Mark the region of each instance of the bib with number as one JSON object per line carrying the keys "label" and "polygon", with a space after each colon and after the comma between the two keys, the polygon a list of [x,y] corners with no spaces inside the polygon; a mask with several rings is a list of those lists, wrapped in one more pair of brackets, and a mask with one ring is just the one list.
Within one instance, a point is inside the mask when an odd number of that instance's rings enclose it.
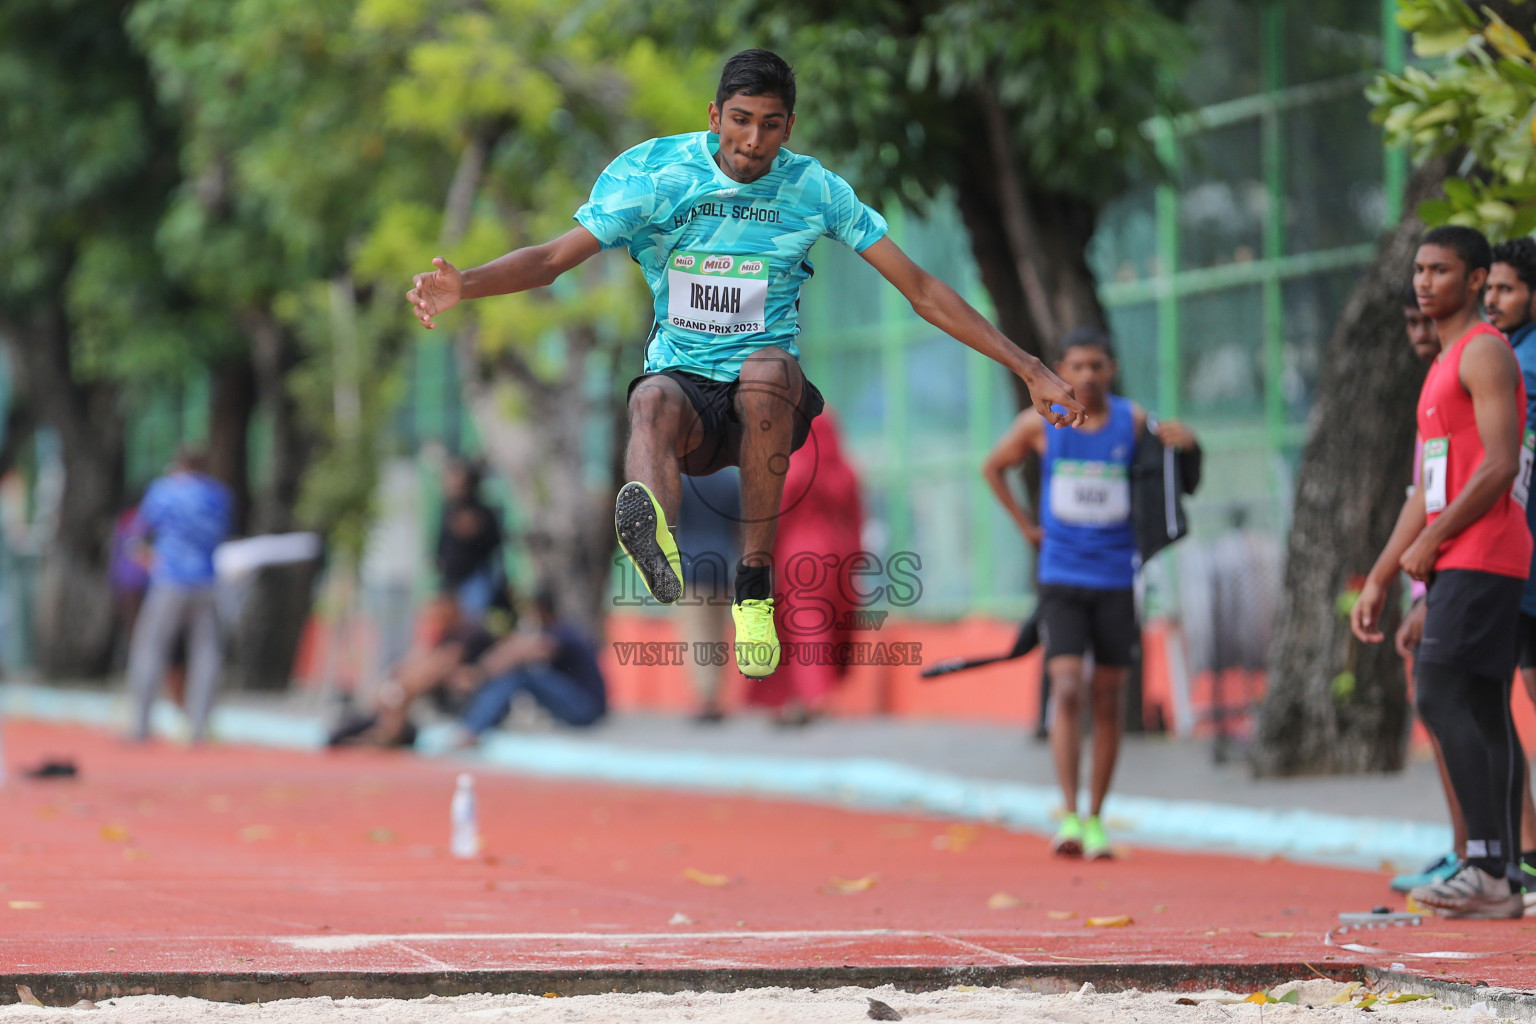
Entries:
{"label": "bib with number", "polygon": [[1528,428],[1524,433],[1520,457],[1519,470],[1512,488],[1512,498],[1523,508],[1527,508],[1533,468],[1536,463],[1536,428]]}
{"label": "bib with number", "polygon": [[1449,437],[1427,439],[1424,443],[1421,480],[1425,496],[1425,508],[1427,513],[1435,513],[1443,510],[1447,505],[1447,486],[1449,451]]}
{"label": "bib with number", "polygon": [[1054,464],[1049,498],[1053,515],[1062,522],[1077,525],[1104,526],[1121,524],[1130,518],[1130,485],[1125,464],[1067,459],[1059,459]]}
{"label": "bib with number", "polygon": [[673,327],[721,335],[751,334],[763,332],[769,277],[769,260],[763,256],[739,256],[679,251],[668,260],[668,320]]}

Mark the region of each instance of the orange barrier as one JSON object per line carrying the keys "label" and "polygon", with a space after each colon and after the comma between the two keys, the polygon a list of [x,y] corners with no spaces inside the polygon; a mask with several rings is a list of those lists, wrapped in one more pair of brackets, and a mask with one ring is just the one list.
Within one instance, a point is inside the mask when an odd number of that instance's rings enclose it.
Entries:
{"label": "orange barrier", "polygon": [[[880,715],[1035,726],[1042,667],[1039,649],[1022,658],[930,680],[920,679],[921,666],[881,663],[855,665],[826,709],[840,716]],[[682,649],[671,617],[614,613],[607,620],[608,642],[600,656],[614,710],[688,714],[696,705],[689,667],[682,662],[694,653]],[[957,620],[887,619],[883,628],[858,634],[859,640],[887,646],[868,650],[872,662],[898,645],[918,645],[922,666],[955,657],[974,657],[1010,649],[1019,624],[985,616]],[[1178,642],[1177,629],[1154,619],[1143,630],[1143,701],[1145,722],[1175,724],[1173,684],[1170,674],[1169,644]],[[1252,728],[1252,710],[1262,698],[1267,680],[1261,671],[1228,670],[1220,680],[1231,735],[1244,737]],[[294,673],[302,686],[320,683],[332,635],[316,620],[310,620]],[[1190,677],[1189,700],[1195,736],[1212,735],[1217,682],[1208,670]],[[1536,745],[1536,710],[1517,678],[1513,706],[1516,724],[1527,750]],[[745,686],[732,665],[719,667],[723,708],[739,709]],[[1422,724],[1415,720],[1411,739],[1416,747],[1428,746]],[[339,682],[344,690],[351,684],[351,669],[342,669]]]}

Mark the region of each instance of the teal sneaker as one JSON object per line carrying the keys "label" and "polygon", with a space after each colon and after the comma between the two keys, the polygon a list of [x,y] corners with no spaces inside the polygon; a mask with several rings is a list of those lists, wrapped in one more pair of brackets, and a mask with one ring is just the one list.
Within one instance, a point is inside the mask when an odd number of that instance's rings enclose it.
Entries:
{"label": "teal sneaker", "polygon": [[1051,843],[1052,852],[1058,856],[1069,857],[1081,857],[1084,851],[1084,827],[1077,814],[1067,814],[1062,820],[1059,828]]}
{"label": "teal sneaker", "polygon": [[1086,859],[1095,860],[1112,859],[1114,855],[1104,828],[1098,816],[1090,816],[1083,825],[1083,855]]}
{"label": "teal sneaker", "polygon": [[1401,893],[1407,893],[1416,888],[1435,884],[1445,881],[1454,875],[1459,869],[1459,862],[1454,851],[1450,851],[1428,865],[1417,874],[1404,874],[1394,877],[1389,884],[1392,890]]}
{"label": "teal sneaker", "polygon": [[615,511],[615,528],[620,545],[635,567],[641,579],[653,597],[662,604],[673,604],[682,596],[681,557],[662,510],[650,489],[641,483],[632,481],[625,484],[618,493]]}
{"label": "teal sneaker", "polygon": [[774,622],[774,600],[769,599],[749,599],[733,604],[731,608],[735,632],[735,650],[738,669],[747,678],[762,678],[770,675],[779,667],[781,651]]}

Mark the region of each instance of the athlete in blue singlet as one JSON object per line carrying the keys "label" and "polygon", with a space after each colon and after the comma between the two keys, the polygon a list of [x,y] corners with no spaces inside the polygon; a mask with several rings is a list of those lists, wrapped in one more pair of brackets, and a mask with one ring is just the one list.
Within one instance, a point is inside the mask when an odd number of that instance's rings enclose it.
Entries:
{"label": "athlete in blue singlet", "polygon": [[806,255],[819,237],[830,236],[852,247],[902,293],[927,321],[1022,377],[1040,416],[1059,426],[1081,421],[1082,411],[1070,388],[1038,360],[1015,346],[949,287],[913,263],[890,239],[881,216],[860,202],[847,183],[812,159],[783,149],[794,126],[795,75],[781,57],[764,50],[746,50],[727,61],[709,115],[709,131],[648,141],[620,155],[604,172],[576,216],[578,226],[553,241],[517,250],[464,273],[438,257],[431,272],[416,275],[407,297],[424,326],[462,299],[513,293],[544,285],[604,249],[625,247],[639,265],[655,297],[655,316],[643,374],[630,383],[626,483],[617,496],[615,519],[618,539],[656,600],[671,604],[681,596],[680,560],[670,524],[678,515],[682,475],[708,475],[727,465],[741,466],[745,553],[736,573],[734,604],[738,666],[745,675],[763,677],[777,668],[780,651],[774,626],[771,553],[789,455],[803,444],[823,399],[799,368],[798,290],[813,272]]}
{"label": "athlete in blue singlet", "polygon": [[[1051,847],[1061,855],[1105,858],[1113,855],[1099,815],[1113,775],[1121,733],[1121,688],[1139,632],[1133,593],[1138,554],[1132,527],[1130,469],[1147,416],[1133,401],[1109,393],[1117,369],[1108,335],[1095,329],[1079,329],[1065,337],[1057,370],[1073,388],[1086,409],[1086,423],[1068,430],[1048,431],[1034,409],[1022,412],[985,461],[983,474],[1028,541],[1039,548],[1038,573],[1039,622],[1054,707],[1050,726],[1053,755],[1066,813]],[[1009,488],[1004,473],[1033,453],[1042,458],[1039,522],[1022,508]],[[1091,697],[1095,733],[1087,821],[1077,815],[1081,744],[1080,720],[1086,690]],[[1171,447],[1189,449],[1197,444],[1191,431],[1171,419],[1155,424],[1157,437]],[[1095,661],[1091,679],[1085,678],[1084,657],[1091,650]]]}

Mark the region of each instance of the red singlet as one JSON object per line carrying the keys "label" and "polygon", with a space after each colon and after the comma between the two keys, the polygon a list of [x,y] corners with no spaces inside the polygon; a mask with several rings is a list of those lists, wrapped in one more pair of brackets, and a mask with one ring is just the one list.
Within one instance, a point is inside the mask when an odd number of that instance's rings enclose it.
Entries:
{"label": "red singlet", "polygon": [[[1429,522],[1433,522],[1444,508],[1454,501],[1484,458],[1484,449],[1478,433],[1473,401],[1459,379],[1459,365],[1466,346],[1478,334],[1490,334],[1508,343],[1503,334],[1484,322],[1471,328],[1430,367],[1417,405],[1417,423],[1424,445],[1422,482]],[[1510,491],[1505,493],[1476,521],[1440,547],[1434,569],[1466,569],[1522,579],[1528,577],[1533,545],[1523,506]],[[1523,436],[1527,396],[1522,378],[1517,374],[1518,398]],[[1515,489],[1529,483],[1527,467],[1522,463]]]}

